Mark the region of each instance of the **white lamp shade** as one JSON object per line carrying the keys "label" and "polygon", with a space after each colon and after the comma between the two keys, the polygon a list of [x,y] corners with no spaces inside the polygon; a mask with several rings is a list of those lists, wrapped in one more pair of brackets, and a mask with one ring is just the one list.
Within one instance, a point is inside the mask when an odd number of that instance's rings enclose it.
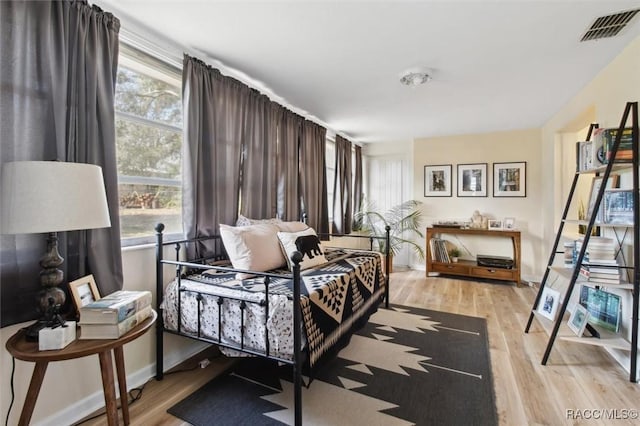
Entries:
{"label": "white lamp shade", "polygon": [[101,167],[89,164],[47,161],[20,161],[5,163],[2,167],[2,187],[0,213],[0,230],[5,234],[42,233],[111,227]]}

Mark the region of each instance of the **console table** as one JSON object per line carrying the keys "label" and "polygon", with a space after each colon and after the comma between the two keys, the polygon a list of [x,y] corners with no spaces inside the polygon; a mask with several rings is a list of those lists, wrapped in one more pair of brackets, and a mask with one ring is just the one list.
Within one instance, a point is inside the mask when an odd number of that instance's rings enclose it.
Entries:
{"label": "console table", "polygon": [[30,342],[26,340],[25,335],[26,329],[21,329],[7,341],[6,348],[13,357],[22,361],[35,362],[35,366],[18,425],[25,426],[29,424],[44,377],[49,362],[67,360],[98,354],[103,385],[107,418],[109,426],[118,424],[117,402],[115,392],[115,381],[113,369],[112,350],[114,355],[124,424],[129,425],[128,397],[124,364],[123,345],[143,335],[155,322],[157,314],[152,310],[152,315],[126,334],[117,339],[104,339],[76,340],[61,350],[39,351],[37,342]]}
{"label": "console table", "polygon": [[[426,234],[426,271],[427,275],[431,272],[436,272],[449,275],[454,275],[499,280],[512,281],[519,285],[521,280],[521,238],[520,231],[514,230],[500,230],[472,229],[449,227],[428,227]],[[447,263],[434,261],[430,243],[431,239],[442,234],[465,235],[472,235],[490,238],[507,238],[511,239],[513,248],[513,269],[507,269],[484,266],[479,266],[476,261],[464,260],[460,260],[456,263]]]}

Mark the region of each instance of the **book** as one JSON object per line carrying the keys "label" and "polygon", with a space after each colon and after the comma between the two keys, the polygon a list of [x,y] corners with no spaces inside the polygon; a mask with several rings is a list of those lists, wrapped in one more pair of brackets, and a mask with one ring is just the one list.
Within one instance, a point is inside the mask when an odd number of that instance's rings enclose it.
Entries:
{"label": "book", "polygon": [[146,307],[151,305],[152,296],[150,291],[132,291],[120,290],[91,303],[80,308],[80,324],[118,324],[130,316]]}
{"label": "book", "polygon": [[[613,146],[619,129],[615,128],[609,128],[607,129],[598,129],[594,132],[595,138],[601,138],[602,140],[604,155],[604,164],[608,163],[611,159]],[[621,139],[615,159],[617,161],[630,161],[632,158],[632,148],[633,140],[631,128],[625,128],[622,132]]]}
{"label": "book", "polygon": [[147,306],[138,311],[116,324],[80,324],[81,332],[79,339],[115,339],[120,337],[130,331],[151,315],[152,310],[150,305]]}

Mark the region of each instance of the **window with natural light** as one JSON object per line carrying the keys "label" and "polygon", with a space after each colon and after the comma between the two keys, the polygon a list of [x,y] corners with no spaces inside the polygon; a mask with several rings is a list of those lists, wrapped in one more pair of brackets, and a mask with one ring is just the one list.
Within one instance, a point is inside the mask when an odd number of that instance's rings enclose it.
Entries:
{"label": "window with natural light", "polygon": [[159,222],[166,224],[165,233],[182,233],[181,202],[182,104],[181,97],[181,71],[133,48],[121,44],[115,99],[116,121],[116,137],[121,236],[124,245],[148,242],[154,233],[154,225]]}

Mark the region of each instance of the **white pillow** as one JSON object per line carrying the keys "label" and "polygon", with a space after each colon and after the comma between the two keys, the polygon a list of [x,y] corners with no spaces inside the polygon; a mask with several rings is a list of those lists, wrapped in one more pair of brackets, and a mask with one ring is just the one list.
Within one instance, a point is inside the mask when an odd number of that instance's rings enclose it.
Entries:
{"label": "white pillow", "polygon": [[320,264],[326,263],[327,261],[324,255],[324,250],[315,232],[312,228],[308,227],[307,229],[297,232],[278,232],[277,234],[281,247],[285,254],[286,259],[290,269],[294,266],[291,257],[294,251],[298,251],[304,255],[300,266],[301,270],[307,269]]}
{"label": "white pillow", "polygon": [[263,219],[252,219],[245,216],[241,214],[240,213],[236,222],[236,226],[246,226],[265,223],[276,224],[282,222],[279,218]]}
{"label": "white pillow", "polygon": [[286,222],[282,221],[278,223],[277,224],[277,225],[282,232],[298,232],[309,229],[310,227],[306,224],[302,222],[298,221],[294,221]]}
{"label": "white pillow", "polygon": [[[279,247],[279,242],[277,234],[279,228],[273,224],[264,223],[253,225],[236,227],[220,224],[220,235],[230,260],[234,268],[262,272],[268,271],[279,268],[285,265],[286,261]],[[238,274],[238,279],[249,278],[248,274]]]}

